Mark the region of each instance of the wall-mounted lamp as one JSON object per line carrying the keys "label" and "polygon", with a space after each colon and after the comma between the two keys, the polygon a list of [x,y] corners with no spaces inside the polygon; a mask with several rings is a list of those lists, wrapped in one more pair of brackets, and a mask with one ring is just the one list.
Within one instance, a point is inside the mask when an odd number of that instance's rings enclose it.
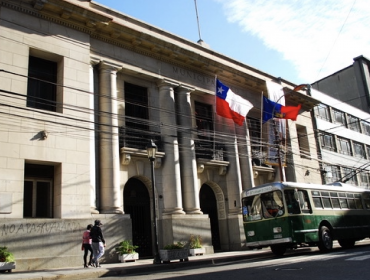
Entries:
{"label": "wall-mounted lamp", "polygon": [[48,136],[48,132],[45,130],[44,130],[40,132],[41,136],[41,138],[42,140],[46,140]]}

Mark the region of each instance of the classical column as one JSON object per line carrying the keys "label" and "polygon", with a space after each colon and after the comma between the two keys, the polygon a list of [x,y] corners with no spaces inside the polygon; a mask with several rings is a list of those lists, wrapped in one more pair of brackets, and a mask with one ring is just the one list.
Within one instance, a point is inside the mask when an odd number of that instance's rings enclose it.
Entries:
{"label": "classical column", "polygon": [[89,84],[90,88],[89,89],[90,93],[89,98],[89,106],[90,114],[89,119],[90,125],[89,123],[90,133],[90,145],[89,149],[90,157],[90,203],[91,213],[99,213],[96,206],[96,158],[95,147],[96,143],[95,126],[95,115],[97,112],[97,108],[95,108],[95,91],[94,66],[100,62],[96,60],[92,60],[90,63],[89,74]]}
{"label": "classical column", "polygon": [[243,170],[241,178],[242,182],[242,187],[244,191],[253,187],[254,187],[253,170],[252,166],[252,162],[251,143],[246,123],[241,126],[236,125],[236,131],[238,143],[240,169]]}
{"label": "classical column", "polygon": [[187,214],[203,214],[200,210],[199,191],[195,150],[194,136],[192,132],[192,118],[190,94],[194,89],[188,88],[182,86],[176,90],[176,101],[178,113],[178,122],[180,126],[178,130],[180,149],[180,159],[181,181],[184,209]]}
{"label": "classical column", "polygon": [[176,118],[174,94],[174,90],[173,88],[175,85],[163,80],[158,84],[159,88],[160,119],[161,124],[161,134],[165,155],[162,167],[162,183],[164,203],[164,209],[163,214],[185,214],[182,207],[181,182],[180,172],[179,151],[178,143],[177,139]]}
{"label": "classical column", "polygon": [[119,177],[120,171],[119,142],[118,116],[117,97],[117,89],[116,80],[117,72],[120,66],[104,62],[100,64],[100,76],[99,80],[100,84],[99,89],[99,111],[100,115],[99,119],[100,125],[100,170],[101,174],[100,187],[100,204],[101,213],[123,213],[120,191],[120,181]]}
{"label": "classical column", "polygon": [[241,213],[241,198],[240,200],[242,190],[241,171],[239,161],[239,154],[236,135],[235,132],[235,123],[231,120],[227,119],[220,117],[222,118],[217,118],[216,126],[219,128],[215,130],[223,133],[229,134],[231,140],[231,135],[234,135],[234,140],[232,144],[230,140],[226,148],[228,156],[229,165],[227,174],[226,175],[227,193],[229,214],[233,215]]}

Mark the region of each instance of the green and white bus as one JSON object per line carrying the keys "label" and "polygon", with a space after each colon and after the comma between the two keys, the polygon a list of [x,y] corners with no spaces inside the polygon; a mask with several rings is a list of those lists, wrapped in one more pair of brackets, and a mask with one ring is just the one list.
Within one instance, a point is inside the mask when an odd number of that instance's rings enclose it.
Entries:
{"label": "green and white bus", "polygon": [[339,183],[328,185],[322,185],[287,182],[276,182],[259,186],[242,192],[242,203],[243,221],[246,238],[246,245],[250,248],[261,248],[269,246],[275,255],[283,255],[288,248],[294,248],[310,246],[318,246],[322,252],[329,252],[333,246],[333,240],[337,240],[341,246],[346,248],[353,247],[356,241],[370,237],[370,190]]}

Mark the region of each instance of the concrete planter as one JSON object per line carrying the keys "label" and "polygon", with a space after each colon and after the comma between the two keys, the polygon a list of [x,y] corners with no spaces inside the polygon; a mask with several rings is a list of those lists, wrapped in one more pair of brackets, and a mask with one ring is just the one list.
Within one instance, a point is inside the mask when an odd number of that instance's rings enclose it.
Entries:
{"label": "concrete planter", "polygon": [[139,254],[137,253],[133,253],[135,254],[127,254],[119,255],[118,258],[119,256],[119,261],[123,263],[125,263],[127,261],[137,261],[135,260],[139,259]]}
{"label": "concrete planter", "polygon": [[188,256],[189,252],[188,249],[173,249],[165,250],[167,249],[163,249],[159,250],[160,257],[163,262],[169,262],[172,260],[180,260],[180,262],[184,261],[188,261]]}
{"label": "concrete planter", "polygon": [[0,271],[4,271],[4,272],[8,271],[9,273],[13,270],[11,269],[15,269],[15,264],[17,263],[13,262],[0,262]]}
{"label": "concrete planter", "polygon": [[189,249],[189,254],[190,256],[203,255],[205,252],[205,248],[201,247],[203,248],[199,248]]}

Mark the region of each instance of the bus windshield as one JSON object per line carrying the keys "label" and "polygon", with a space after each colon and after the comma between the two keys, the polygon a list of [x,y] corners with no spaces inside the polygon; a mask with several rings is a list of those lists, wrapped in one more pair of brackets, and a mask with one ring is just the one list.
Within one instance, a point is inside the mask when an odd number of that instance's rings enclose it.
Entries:
{"label": "bus windshield", "polygon": [[273,218],[278,216],[282,216],[284,213],[284,206],[282,193],[279,189],[271,192],[260,194],[246,198],[244,202],[245,213],[248,217],[248,220],[259,220],[263,218],[261,217],[268,218]]}

